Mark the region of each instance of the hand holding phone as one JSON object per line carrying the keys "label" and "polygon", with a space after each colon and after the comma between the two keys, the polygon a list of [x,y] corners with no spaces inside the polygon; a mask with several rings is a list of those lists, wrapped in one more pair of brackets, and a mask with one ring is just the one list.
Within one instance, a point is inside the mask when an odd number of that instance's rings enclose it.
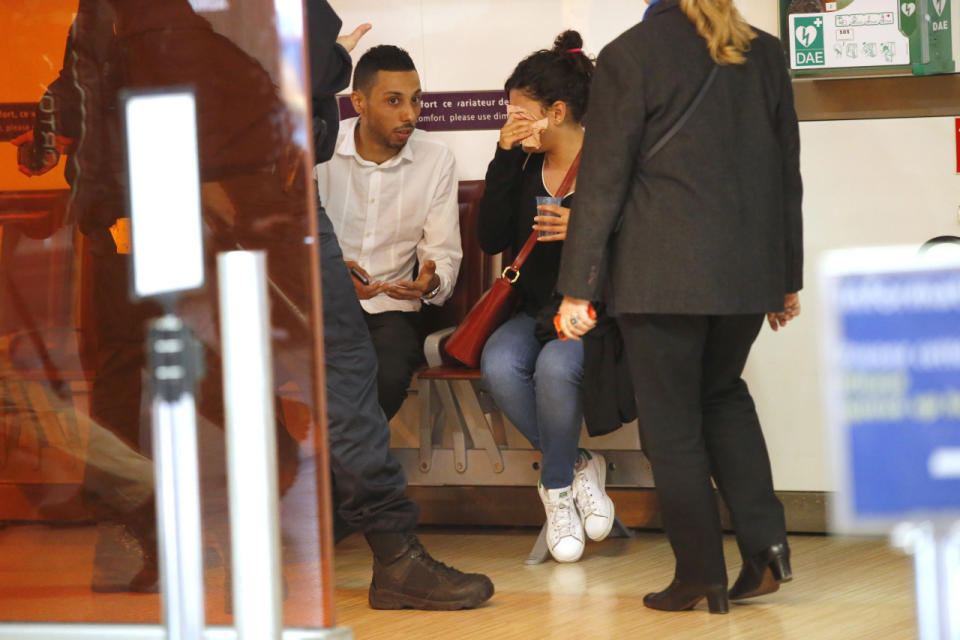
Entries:
{"label": "hand holding phone", "polygon": [[363,285],[368,286],[370,285],[370,281],[366,274],[356,266],[350,266],[349,270],[353,277],[360,281]]}
{"label": "hand holding phone", "polygon": [[351,276],[358,299],[363,300],[370,299],[384,292],[391,285],[378,281],[373,281],[369,274],[357,263],[353,261],[345,261],[347,267]]}

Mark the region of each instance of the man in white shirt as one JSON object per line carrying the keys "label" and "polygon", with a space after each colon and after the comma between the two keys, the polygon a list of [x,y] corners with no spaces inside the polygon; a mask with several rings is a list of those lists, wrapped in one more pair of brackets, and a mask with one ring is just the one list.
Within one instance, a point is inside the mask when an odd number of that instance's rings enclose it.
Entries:
{"label": "man in white shirt", "polygon": [[[483,574],[466,574],[433,559],[414,534],[419,512],[417,503],[406,495],[407,484],[403,469],[389,451],[390,428],[378,398],[377,381],[378,361],[358,296],[371,299],[389,287],[360,288],[348,270],[333,225],[323,206],[319,206],[317,218],[323,305],[324,363],[327,420],[334,503],[335,535],[338,540],[353,531],[362,531],[373,553],[373,569],[368,601],[376,609],[452,609],[476,607],[494,595],[494,584]],[[325,0],[308,0],[313,103],[321,119],[316,129],[325,133],[314,147],[318,163],[330,162],[337,141],[338,113],[333,96],[348,84],[351,59],[348,52],[367,29],[363,25],[347,37],[334,40],[342,23]],[[440,257],[424,252],[419,280],[411,282],[409,273],[389,288],[396,300],[417,301],[422,292],[428,296],[444,279]],[[346,206],[333,194],[341,218]],[[457,265],[452,266],[447,287],[452,287]],[[410,138],[412,123],[400,138]],[[395,152],[377,160],[385,163]],[[331,196],[325,188],[324,200]],[[418,162],[425,155],[418,152]],[[365,277],[370,273],[356,271]]]}
{"label": "man in white shirt", "polygon": [[454,288],[462,256],[460,239],[455,162],[452,152],[442,143],[415,128],[421,107],[420,80],[409,54],[396,46],[382,45],[369,49],[356,64],[351,99],[359,117],[342,122],[333,159],[316,167],[319,192],[338,238],[378,356],[378,398],[388,420],[398,413],[414,371],[423,361],[419,311],[422,303],[440,305],[448,299]]}

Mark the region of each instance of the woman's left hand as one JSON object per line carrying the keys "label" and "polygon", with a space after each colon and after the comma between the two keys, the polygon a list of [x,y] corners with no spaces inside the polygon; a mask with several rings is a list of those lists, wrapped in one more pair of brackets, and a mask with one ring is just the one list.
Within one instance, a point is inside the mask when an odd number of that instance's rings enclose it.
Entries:
{"label": "woman's left hand", "polygon": [[578,339],[593,329],[596,325],[596,319],[591,312],[590,301],[564,296],[558,311],[560,318],[561,331],[569,338]]}
{"label": "woman's left hand", "polygon": [[801,307],[798,293],[794,293],[786,294],[784,300],[784,310],[781,312],[772,312],[767,314],[767,320],[772,330],[776,331],[781,327],[785,327],[788,322],[800,315]]}
{"label": "woman's left hand", "polygon": [[535,223],[532,228],[537,231],[547,232],[553,234],[539,237],[537,242],[552,242],[565,240],[570,212],[570,208],[553,205],[539,205],[537,209],[548,214],[534,216]]}

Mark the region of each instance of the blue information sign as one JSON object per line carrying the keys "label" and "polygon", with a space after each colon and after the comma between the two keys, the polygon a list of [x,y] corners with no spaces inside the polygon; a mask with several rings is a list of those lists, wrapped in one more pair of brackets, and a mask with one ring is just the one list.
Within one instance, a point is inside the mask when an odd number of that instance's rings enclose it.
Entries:
{"label": "blue information sign", "polygon": [[878,248],[831,252],[825,258],[821,269],[824,310],[826,385],[837,481],[836,522],[839,529],[885,531],[894,523],[917,517],[955,519],[960,512],[960,260],[955,256],[922,257],[914,248]]}

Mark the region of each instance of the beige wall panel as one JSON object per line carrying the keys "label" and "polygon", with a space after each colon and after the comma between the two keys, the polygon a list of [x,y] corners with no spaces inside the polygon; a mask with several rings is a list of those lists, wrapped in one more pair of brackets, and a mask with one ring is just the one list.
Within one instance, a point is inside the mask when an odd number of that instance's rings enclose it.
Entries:
{"label": "beige wall panel", "polygon": [[959,235],[960,178],[955,172],[953,118],[919,118],[907,119],[842,121],[801,123],[801,166],[805,188],[805,287],[802,294],[803,313],[795,323],[775,334],[767,328],[762,331],[747,367],[746,378],[755,397],[773,461],[775,485],[778,490],[832,490],[826,432],[820,398],[821,379],[817,262],[824,251],[844,247],[919,244],[936,235]]}

